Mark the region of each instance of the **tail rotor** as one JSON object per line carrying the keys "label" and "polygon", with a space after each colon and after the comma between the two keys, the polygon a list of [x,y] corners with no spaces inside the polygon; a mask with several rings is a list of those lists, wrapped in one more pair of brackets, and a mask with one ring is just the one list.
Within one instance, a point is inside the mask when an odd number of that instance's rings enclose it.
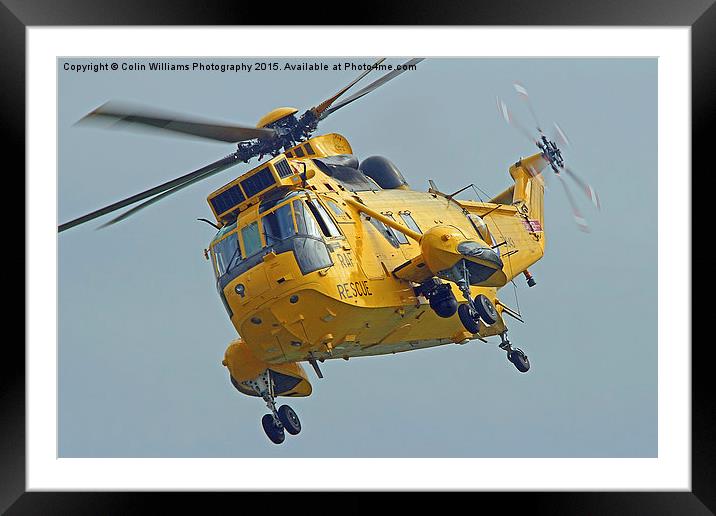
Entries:
{"label": "tail rotor", "polygon": [[543,130],[533,106],[526,88],[523,84],[516,82],[512,84],[519,97],[523,99],[534,121],[537,132],[536,136],[519,123],[503,100],[497,97],[498,110],[505,121],[538,147],[562,185],[572,212],[573,218],[579,230],[586,232],[590,231],[589,225],[580,211],[569,186],[564,178],[566,176],[576,183],[583,193],[597,209],[601,209],[600,199],[595,189],[583,179],[570,167],[565,165],[560,147],[571,147],[570,141],[563,129],[556,123],[554,123],[554,134],[549,139]]}

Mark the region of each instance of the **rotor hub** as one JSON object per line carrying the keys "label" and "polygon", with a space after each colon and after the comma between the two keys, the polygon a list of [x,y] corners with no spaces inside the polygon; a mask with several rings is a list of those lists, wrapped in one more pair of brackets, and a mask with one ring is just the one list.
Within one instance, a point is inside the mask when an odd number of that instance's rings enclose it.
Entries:
{"label": "rotor hub", "polygon": [[559,173],[559,169],[564,168],[564,161],[560,150],[554,142],[550,140],[543,134],[540,139],[536,143],[538,148],[542,151],[543,155],[547,160],[555,173]]}

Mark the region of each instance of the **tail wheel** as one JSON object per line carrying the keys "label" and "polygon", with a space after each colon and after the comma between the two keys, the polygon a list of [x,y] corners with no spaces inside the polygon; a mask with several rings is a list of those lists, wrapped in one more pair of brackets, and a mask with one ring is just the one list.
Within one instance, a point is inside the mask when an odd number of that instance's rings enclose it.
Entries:
{"label": "tail wheel", "polygon": [[280,427],[276,424],[272,415],[270,414],[265,414],[262,419],[262,425],[265,432],[269,439],[275,444],[281,444],[285,440],[285,436],[284,429]]}
{"label": "tail wheel", "polygon": [[294,435],[298,434],[301,430],[301,424],[299,419],[294,410],[290,406],[286,405],[283,405],[278,408],[278,416],[285,429],[289,434]]}
{"label": "tail wheel", "polygon": [[476,313],[470,308],[469,304],[465,303],[466,304],[461,304],[458,308],[458,314],[461,322],[468,332],[474,334],[478,333],[479,329],[479,320]]}
{"label": "tail wheel", "polygon": [[494,324],[498,321],[499,315],[493,303],[483,294],[480,294],[475,297],[474,303],[479,317],[488,325]]}
{"label": "tail wheel", "polygon": [[515,348],[508,353],[508,360],[521,372],[526,372],[530,369],[530,364],[528,358],[523,351],[517,348]]}

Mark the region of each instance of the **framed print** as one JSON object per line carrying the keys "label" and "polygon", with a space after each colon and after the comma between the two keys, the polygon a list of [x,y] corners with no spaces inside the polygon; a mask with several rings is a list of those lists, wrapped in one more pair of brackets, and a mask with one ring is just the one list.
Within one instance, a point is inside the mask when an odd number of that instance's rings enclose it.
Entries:
{"label": "framed print", "polygon": [[[708,513],[715,508],[710,375],[691,339],[690,266],[691,240],[691,170],[706,154],[704,128],[713,109],[714,7],[697,3],[654,7],[636,4],[594,14],[567,3],[536,12],[527,2],[517,19],[493,5],[387,14],[384,26],[335,26],[327,16],[314,26],[246,26],[211,4],[201,9],[184,3],[156,11],[95,4],[76,9],[4,2],[2,16],[5,147],[26,171],[26,350],[15,350],[3,389],[2,508],[12,514],[84,507],[130,508],[139,491],[457,491],[518,497],[539,510],[554,512]],[[275,474],[298,467],[303,475]],[[455,241],[454,253],[437,255]]]}

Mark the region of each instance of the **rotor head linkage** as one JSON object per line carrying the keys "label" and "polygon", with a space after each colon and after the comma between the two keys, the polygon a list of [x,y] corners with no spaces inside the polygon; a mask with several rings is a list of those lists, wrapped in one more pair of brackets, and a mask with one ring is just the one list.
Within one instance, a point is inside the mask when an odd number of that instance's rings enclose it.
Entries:
{"label": "rotor head linkage", "polygon": [[554,142],[550,140],[543,134],[542,134],[540,139],[536,141],[536,145],[541,151],[555,173],[559,174],[561,169],[564,167],[564,161],[560,150]]}

